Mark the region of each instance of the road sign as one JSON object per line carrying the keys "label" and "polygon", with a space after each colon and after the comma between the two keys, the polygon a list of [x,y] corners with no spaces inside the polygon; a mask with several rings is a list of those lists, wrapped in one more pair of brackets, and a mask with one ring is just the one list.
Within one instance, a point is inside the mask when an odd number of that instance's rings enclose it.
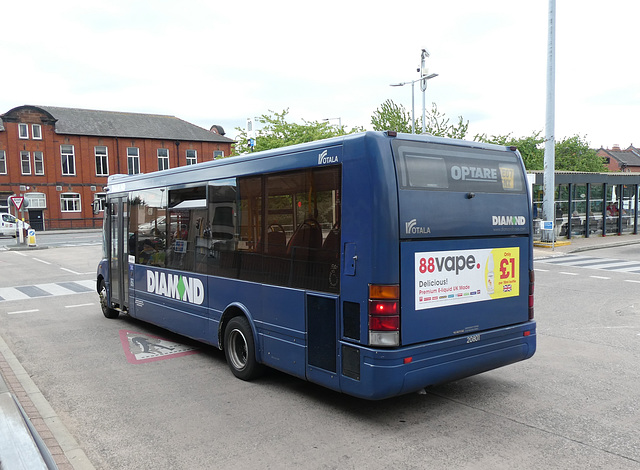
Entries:
{"label": "road sign", "polygon": [[18,210],[21,210],[24,200],[24,197],[22,196],[11,196],[10,198],[12,202]]}

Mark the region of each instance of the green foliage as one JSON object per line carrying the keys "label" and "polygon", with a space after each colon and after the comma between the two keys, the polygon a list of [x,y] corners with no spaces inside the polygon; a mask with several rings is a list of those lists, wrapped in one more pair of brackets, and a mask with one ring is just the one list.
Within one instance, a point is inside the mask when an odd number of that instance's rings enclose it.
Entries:
{"label": "green foliage", "polygon": [[544,138],[540,135],[541,131],[533,133],[531,136],[516,138],[510,134],[504,135],[493,135],[489,137],[485,134],[475,136],[474,139],[476,141],[506,146],[514,146],[518,149],[522,156],[525,166],[527,170],[544,170]]}
{"label": "green foliage", "polygon": [[603,158],[597,155],[597,151],[590,148],[587,142],[577,135],[575,135],[556,143],[555,150],[555,163],[556,169],[560,170],[590,172],[604,172],[608,171]]}
{"label": "green foliage", "polygon": [[[358,127],[348,130],[343,126],[332,125],[325,121],[305,121],[301,124],[288,122],[287,117],[289,112],[287,108],[280,113],[270,111],[256,120],[262,125],[256,134],[255,151],[271,149],[364,131],[364,128]],[[555,151],[555,169],[563,171],[601,172],[608,171],[603,158],[599,157],[596,151],[590,148],[585,138],[576,135],[556,142]],[[531,135],[517,138],[510,134],[488,136],[484,134],[476,135],[473,140],[507,146],[516,146],[522,155],[527,170],[544,170],[544,139],[540,130]],[[402,105],[398,105],[389,99],[380,105],[371,116],[371,123],[375,131],[393,130],[404,133],[411,133],[411,116]],[[430,135],[459,139],[464,139],[467,135],[469,123],[460,116],[455,124],[451,124],[445,114],[439,111],[436,104],[432,102],[432,108],[427,114],[427,121],[424,130]],[[238,142],[235,147],[233,155],[250,152],[249,140],[245,129],[235,128],[239,133]],[[417,116],[415,133],[423,133],[422,120]]]}
{"label": "green foliage", "polygon": [[[434,136],[464,139],[467,133],[469,123],[459,116],[457,124],[450,124],[450,119],[443,113],[439,111],[436,104],[432,102],[432,109],[426,113],[426,126],[423,127],[421,117],[416,116],[415,133],[418,134],[425,132]],[[371,121],[374,130],[379,131],[391,130],[406,133],[411,133],[411,116],[402,105],[398,105],[391,100],[387,100],[372,114]]]}
{"label": "green foliage", "polygon": [[388,98],[380,107],[376,109],[371,117],[371,123],[374,131],[385,131],[390,130],[403,133],[411,133],[411,116],[402,105],[398,105]]}
{"label": "green foliage", "polygon": [[[257,119],[261,127],[256,133],[256,144],[253,151],[258,151],[282,147],[296,144],[309,142],[346,134],[363,131],[365,129],[357,127],[347,131],[345,127],[332,125],[328,122],[308,121],[303,120],[303,124],[288,122],[287,117],[289,112],[287,108],[280,113],[269,110],[269,114],[264,114]],[[234,149],[234,156],[252,151],[249,145],[249,140],[246,129],[235,128],[240,134]]]}
{"label": "green foliage", "polygon": [[[464,139],[468,131],[469,121],[465,122],[462,116],[458,116],[458,121],[456,125],[449,123],[449,118],[439,111],[436,104],[432,102],[432,109],[426,115],[426,125],[425,132],[435,136],[452,138],[457,139]],[[416,127],[416,132],[418,132],[418,127]],[[418,124],[421,123],[419,119]]]}
{"label": "green foliage", "polygon": [[[555,142],[555,171],[604,172],[608,171],[603,158],[598,156],[596,151],[590,148],[588,142],[577,135]],[[475,136],[474,140],[508,146],[516,146],[521,154],[527,170],[544,170],[544,139],[541,135],[541,130],[527,137],[515,138],[511,134],[488,137],[484,134]]]}

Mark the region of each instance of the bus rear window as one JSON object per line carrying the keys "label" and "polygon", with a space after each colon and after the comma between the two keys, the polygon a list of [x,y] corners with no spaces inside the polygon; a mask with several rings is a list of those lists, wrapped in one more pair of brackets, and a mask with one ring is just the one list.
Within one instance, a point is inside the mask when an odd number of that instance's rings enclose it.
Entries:
{"label": "bus rear window", "polygon": [[404,189],[417,190],[439,190],[496,193],[522,193],[525,189],[523,173],[517,154],[511,152],[489,149],[477,149],[441,144],[412,142],[397,140],[393,144],[400,187]]}

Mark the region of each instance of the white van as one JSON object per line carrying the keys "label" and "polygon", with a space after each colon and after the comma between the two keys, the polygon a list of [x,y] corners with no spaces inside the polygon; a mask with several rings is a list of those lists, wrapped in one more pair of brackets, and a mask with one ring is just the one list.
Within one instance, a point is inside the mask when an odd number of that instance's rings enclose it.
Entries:
{"label": "white van", "polygon": [[11,236],[16,237],[16,224],[18,225],[18,229],[28,229],[31,227],[28,223],[21,220],[8,213],[0,213],[0,236]]}

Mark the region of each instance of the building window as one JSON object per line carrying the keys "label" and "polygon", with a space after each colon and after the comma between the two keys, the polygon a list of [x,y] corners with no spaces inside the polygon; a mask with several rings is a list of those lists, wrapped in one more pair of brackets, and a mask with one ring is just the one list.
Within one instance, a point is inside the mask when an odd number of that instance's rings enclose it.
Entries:
{"label": "building window", "polygon": [[140,173],[139,150],[139,148],[135,147],[127,147],[127,156],[128,174],[136,174]]}
{"label": "building window", "polygon": [[96,171],[96,176],[109,176],[108,165],[108,154],[106,146],[96,146],[94,149],[95,153]]}
{"label": "building window", "polygon": [[32,124],[32,138],[36,140],[41,140],[42,138],[42,134],[41,125],[39,124]]}
{"label": "building window", "polygon": [[192,165],[197,163],[197,151],[194,149],[187,149],[186,152],[186,164],[188,165]]}
{"label": "building window", "polygon": [[31,171],[30,152],[26,151],[22,151],[20,152],[21,160],[21,171],[22,175],[31,175]]}
{"label": "building window", "polygon": [[0,174],[7,174],[6,156],[6,152],[4,150],[0,150]]}
{"label": "building window", "polygon": [[219,158],[223,158],[224,156],[224,151],[219,150],[215,150],[214,152],[213,150],[213,158],[214,160]]}
{"label": "building window", "polygon": [[162,170],[169,169],[169,153],[168,149],[163,148],[159,148],[157,151],[158,163],[158,170]]}
{"label": "building window", "polygon": [[95,195],[94,193],[94,198],[93,207],[94,213],[99,212],[103,212],[106,204],[106,193],[96,193]]}
{"label": "building window", "polygon": [[28,201],[28,205],[29,209],[46,209],[46,195],[43,193],[35,192],[25,194],[25,200]]}
{"label": "building window", "polygon": [[75,175],[75,164],[74,145],[61,145],[61,155],[62,175],[71,176]]}
{"label": "building window", "polygon": [[19,138],[22,139],[28,139],[29,137],[28,125],[23,123],[19,123],[18,126],[19,134]]}
{"label": "building window", "polygon": [[76,193],[63,193],[60,195],[61,207],[61,212],[80,212],[81,208],[80,201],[80,194]]}
{"label": "building window", "polygon": [[44,159],[43,152],[39,151],[35,151],[34,154],[34,174],[37,175],[44,175]]}

